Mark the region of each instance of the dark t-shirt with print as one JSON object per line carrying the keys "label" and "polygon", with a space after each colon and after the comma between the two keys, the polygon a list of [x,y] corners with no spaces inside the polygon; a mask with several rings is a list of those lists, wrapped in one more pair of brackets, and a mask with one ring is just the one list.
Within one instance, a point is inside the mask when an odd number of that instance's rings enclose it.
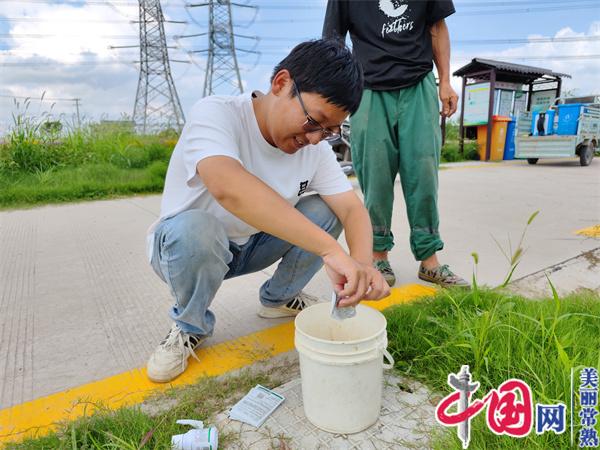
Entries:
{"label": "dark t-shirt with print", "polygon": [[337,37],[345,40],[346,32],[350,33],[354,51],[363,66],[365,78],[365,88],[376,90],[389,90],[407,87],[416,84],[433,69],[433,56],[430,29],[431,25],[455,12],[452,0],[329,0],[323,30],[323,38]]}

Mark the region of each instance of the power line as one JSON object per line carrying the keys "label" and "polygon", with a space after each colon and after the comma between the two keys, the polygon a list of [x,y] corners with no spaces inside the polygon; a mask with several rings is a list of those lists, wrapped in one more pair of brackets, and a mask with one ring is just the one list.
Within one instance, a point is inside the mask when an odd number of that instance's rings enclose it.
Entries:
{"label": "power line", "polygon": [[[593,54],[589,55],[558,55],[548,56],[550,55],[543,56],[527,55],[529,56],[521,55],[516,56],[502,55],[478,55],[477,58],[490,59],[497,59],[499,58],[503,60],[509,59],[520,60],[579,60],[596,59],[600,59],[600,54]],[[457,57],[456,59],[472,60],[472,57]]]}
{"label": "power line", "polygon": [[[119,23],[123,24],[125,23],[136,24],[140,22],[133,20],[125,20],[121,19],[117,20],[113,19],[86,19],[80,18],[76,19],[72,19],[52,18],[51,20],[31,17],[0,17],[0,21],[17,22],[53,23],[55,22],[66,23],[79,23],[83,22],[88,23]],[[180,24],[188,25],[190,23],[186,21],[164,20],[165,23]]]}
{"label": "power line", "polygon": [[[555,37],[539,38],[515,38],[493,39],[451,39],[451,44],[472,45],[514,44],[560,43],[566,43],[587,42],[600,41],[600,35],[595,35],[591,36]],[[0,39],[7,38],[32,39],[45,39],[49,37],[81,37],[82,34],[37,33],[17,33],[13,34],[7,33],[0,33]],[[247,36],[236,34],[237,37],[256,39],[259,41],[280,41],[300,42],[312,39],[309,37],[301,37],[253,36]],[[138,35],[93,35],[96,37],[108,39],[139,39]],[[204,32],[185,36],[181,35],[169,35],[165,37],[168,39],[179,39],[189,37],[197,37],[208,33]]]}
{"label": "power line", "polygon": [[[513,1],[501,0],[497,1],[492,0],[488,1],[473,1],[455,2],[458,12],[463,8],[513,7],[518,6],[523,6],[527,10],[531,8],[552,9],[547,7],[548,4],[557,3],[562,3],[560,9],[564,9],[565,0],[546,0],[538,2],[527,0],[511,0]],[[322,2],[302,2],[282,4],[275,0],[271,5],[268,4],[259,6],[260,9],[269,10],[324,10]],[[136,2],[128,1],[86,0],[83,5],[95,6],[123,6],[138,7]],[[45,4],[76,6],[78,7],[83,6],[81,2],[71,2],[53,3],[49,0],[0,0],[3,3],[22,3]],[[187,8],[194,5],[190,3],[172,3],[166,2],[161,5],[164,8]],[[588,3],[590,7],[597,6],[597,0],[572,0],[570,5],[565,7],[571,9],[574,3]],[[508,12],[524,12],[521,10],[505,10]],[[248,5],[238,3],[237,6],[246,6]],[[485,10],[475,12],[482,14]],[[489,13],[495,13],[494,10]]]}
{"label": "power line", "polygon": [[[539,1],[523,0],[497,0],[499,1],[492,0],[487,1],[456,1],[455,4],[456,8],[459,9],[465,7],[478,7],[501,6],[509,6],[522,5],[541,6],[545,5],[549,3],[559,3],[564,4],[566,0],[543,0]],[[587,1],[585,0],[577,0],[580,1]]]}
{"label": "power line", "polygon": [[[278,10],[282,9],[295,10],[307,10],[324,9],[323,4],[316,2],[312,4],[299,3],[282,5],[278,4],[259,7],[262,9],[269,9]],[[82,5],[99,6],[112,6],[137,7],[137,2],[119,1],[86,0]],[[17,3],[50,4],[73,6],[81,7],[82,3],[80,2],[63,2],[59,4],[53,3],[49,0],[0,0],[0,3],[12,2]],[[161,3],[162,8],[185,8],[197,6],[191,3],[184,3],[182,4],[165,2],[167,3]],[[248,5],[241,3],[230,3],[234,6],[240,6],[245,7]]]}
{"label": "power line", "polygon": [[[556,11],[563,11],[566,6],[547,6],[541,3],[537,3],[533,6],[517,9],[486,9],[471,11],[465,11],[457,10],[457,17],[489,15],[509,15],[529,13],[542,13]],[[256,19],[255,23],[265,24],[304,23],[313,23],[321,18],[287,19],[279,19]],[[581,9],[594,9],[598,8],[598,4],[597,0],[576,0],[577,4],[570,3],[567,7],[569,11]],[[53,19],[53,21],[66,22],[70,22],[111,23],[123,23],[128,21],[122,20],[74,19]],[[49,20],[29,17],[0,17],[0,21],[18,21],[41,22],[46,22]],[[285,5],[272,5],[274,6],[263,7],[260,9],[298,9],[297,7],[291,8]],[[164,21],[173,23],[190,24],[186,21]],[[100,4],[109,4],[106,2],[97,2]],[[311,7],[299,9],[317,9]],[[42,0],[38,1],[42,3],[47,3]]]}
{"label": "power line", "polygon": [[24,96],[12,95],[0,94],[0,97],[3,98],[23,99],[27,100],[27,99],[35,101],[57,101],[74,102],[77,100],[82,100],[79,98],[50,98],[42,96],[38,97],[30,96]]}
{"label": "power line", "polygon": [[[547,43],[555,42],[560,43],[594,41],[600,41],[600,35],[593,35],[589,36],[555,37],[526,38],[480,39],[451,39],[452,44],[474,45],[483,44]],[[83,34],[42,33],[0,33],[0,38],[44,39],[50,37],[79,37]],[[236,33],[236,37],[255,39],[259,41],[283,41],[300,42],[309,40],[315,37],[258,36],[249,36],[241,35]],[[93,35],[96,37],[110,39],[139,39],[139,35],[106,34],[108,35]],[[202,32],[189,35],[165,35],[169,39],[177,39],[202,36],[207,34],[207,32]]]}
{"label": "power line", "polygon": [[[0,33],[0,38],[7,38],[30,39],[45,39],[51,37],[81,37],[85,35],[81,33],[79,34],[46,33]],[[106,39],[139,39],[139,36],[135,35],[98,35],[94,34],[94,37]]]}
{"label": "power line", "polygon": [[[49,0],[0,0],[0,3],[19,3],[42,4],[48,4],[60,6],[74,6],[79,7],[87,5],[94,6],[124,6],[139,7],[137,2],[109,1],[95,0],[87,0],[84,2],[72,2],[66,1],[59,3],[55,3]],[[177,7],[184,7],[184,5],[178,4],[166,3],[162,6]]]}
{"label": "power line", "polygon": [[593,36],[561,37],[537,38],[522,38],[490,39],[451,39],[451,44],[475,45],[482,44],[490,45],[493,44],[526,44],[549,43],[562,43],[583,42],[600,41],[600,35],[595,35]]}
{"label": "power line", "polygon": [[29,62],[0,63],[0,67],[25,67],[32,66],[30,67],[45,66],[45,67],[52,66],[56,67],[59,66],[79,66],[112,65],[121,65],[125,64],[129,65],[138,64],[138,61],[128,60],[116,60],[112,61],[82,61],[70,63],[65,62],[51,61]]}
{"label": "power line", "polygon": [[[59,6],[74,6],[79,7],[88,5],[91,6],[111,6],[138,7],[138,3],[136,2],[113,1],[91,0],[87,0],[84,2],[69,2],[67,1],[59,3],[55,3],[50,0],[0,0],[0,3],[20,3],[41,4],[45,4]],[[168,7],[183,8],[187,5],[165,2],[167,3],[161,3],[162,7]]]}
{"label": "power line", "polygon": [[[475,7],[491,5],[496,6],[512,6],[518,4],[528,4],[541,5],[549,3],[564,3],[565,0],[542,0],[538,1],[526,0],[491,0],[489,1],[455,1],[456,5],[460,7]],[[50,4],[51,0],[0,0],[0,3],[21,3]],[[117,0],[112,0],[111,3],[117,6],[137,6],[137,2]],[[161,7],[184,7],[189,6],[189,3],[177,3],[163,2]],[[318,1],[306,1],[300,2],[296,2],[313,7],[318,7],[322,6],[322,2]],[[83,4],[96,4],[103,5],[109,2],[106,0],[86,0]],[[66,1],[61,3],[63,5],[81,6],[82,2]],[[272,3],[278,4],[281,0],[272,0]],[[260,3],[270,3],[264,0]],[[288,4],[292,3],[288,1]]]}
{"label": "power line", "polygon": [[120,20],[110,19],[81,19],[83,18],[75,19],[69,19],[53,18],[52,20],[30,17],[0,17],[0,21],[19,22],[25,22],[46,23],[50,22],[71,23],[69,22],[79,23],[83,22],[90,23],[132,23],[132,21],[125,20],[119,19]]}
{"label": "power line", "polygon": [[[492,6],[503,6],[513,8],[516,6],[522,6],[522,9],[508,9],[502,10],[509,13],[530,12],[529,9],[536,8],[543,10],[558,7],[546,7],[547,2],[531,2],[522,0],[513,2],[501,1],[496,2],[492,1],[488,2],[457,3],[456,9],[459,14],[463,7],[470,8],[484,8],[480,11],[471,11],[473,13],[486,14],[486,8]],[[313,4],[315,5],[306,4],[290,6],[289,4],[276,4],[265,6],[258,6],[262,10],[324,10],[323,4]],[[589,7],[597,6],[597,0],[571,0],[571,4],[565,7],[564,0],[555,0],[555,3],[561,3],[563,4],[559,9],[564,10],[565,8],[572,9],[572,3],[581,3]],[[491,14],[496,12],[490,11]],[[466,15],[472,15],[468,13]]]}
{"label": "power line", "polygon": [[[548,7],[535,8],[509,9],[486,10],[474,11],[467,11],[463,12],[458,9],[456,15],[458,17],[474,16],[497,15],[510,15],[530,13],[542,13],[554,11],[565,11],[565,6],[550,6]],[[313,23],[316,21],[321,20],[321,18],[314,18],[312,19],[257,19],[255,23],[266,24],[302,23]],[[597,9],[598,5],[597,0],[593,0],[594,3],[583,4],[579,5],[568,5],[568,11],[579,9]]]}
{"label": "power line", "polygon": [[[71,67],[82,66],[109,65],[137,65],[140,61],[128,60],[116,60],[112,61],[82,61],[71,63],[55,61],[23,62],[14,62],[0,63],[0,67],[36,67],[43,66],[48,67],[73,66]],[[502,55],[478,55],[478,57],[488,59],[499,59],[504,60],[508,59],[519,60],[579,60],[600,59],[600,54],[588,54],[586,55],[557,55],[553,56],[547,55],[543,56],[529,55],[518,55],[514,56]],[[261,55],[280,56],[288,52],[288,49],[282,49],[279,51],[272,50],[266,51],[260,51]],[[458,56],[451,58],[454,60],[470,60],[473,56]],[[190,63],[190,61],[175,61],[182,63]]]}
{"label": "power line", "polygon": [[65,102],[74,103],[75,111],[77,122],[79,127],[81,126],[80,107],[81,98],[46,98],[43,93],[39,98],[28,96],[17,96],[0,94],[0,98],[12,98],[13,100],[20,99],[34,101],[41,101],[39,102],[47,101],[55,103],[56,102]]}
{"label": "power line", "polygon": [[[0,33],[0,38],[38,39],[44,39],[50,37],[80,37],[84,34],[41,33]],[[285,41],[300,42],[314,39],[314,37],[296,37],[274,36],[248,36],[235,33],[235,36],[238,37],[250,39],[256,39],[260,41]],[[95,37],[110,39],[139,39],[139,35],[122,35],[118,34],[110,35],[98,35],[94,34]],[[193,37],[206,36],[208,32],[202,32],[189,35],[166,35],[166,39],[179,39]]]}
{"label": "power line", "polygon": [[[558,55],[554,56],[516,55],[517,56],[499,55],[477,55],[477,57],[487,59],[499,59],[504,60],[508,59],[523,60],[577,60],[600,59],[600,54],[578,55]],[[261,54],[271,56],[281,56],[286,54],[289,50],[283,48],[279,51],[273,50],[261,50]],[[474,56],[456,56],[451,58],[454,60],[471,60]]]}
{"label": "power line", "polygon": [[469,16],[509,14],[509,15],[527,13],[541,13],[555,11],[564,11],[566,7],[570,11],[576,9],[597,9],[598,5],[597,0],[593,0],[593,3],[577,5],[571,4],[567,6],[551,6],[533,7],[517,9],[504,9],[473,11],[467,11],[463,12],[458,9],[456,14],[459,17]]}

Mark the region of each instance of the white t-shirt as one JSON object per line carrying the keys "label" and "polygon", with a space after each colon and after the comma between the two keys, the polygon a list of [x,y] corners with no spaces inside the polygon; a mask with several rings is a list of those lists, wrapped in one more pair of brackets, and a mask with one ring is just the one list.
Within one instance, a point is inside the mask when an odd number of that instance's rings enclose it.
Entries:
{"label": "white t-shirt", "polygon": [[332,195],[352,190],[352,186],[343,172],[329,144],[322,142],[316,145],[309,145],[291,155],[269,144],[261,134],[254,112],[251,94],[243,94],[239,96],[216,96],[206,97],[197,102],[192,109],[170,160],[163,193],[160,217],[148,230],[148,255],[151,260],[153,249],[153,236],[156,226],[160,221],[190,209],[200,209],[216,216],[222,223],[230,240],[240,245],[246,243],[251,236],[259,231],[224,209],[208,191],[196,171],[197,163],[207,157],[220,155],[230,157],[240,162],[245,169],[260,179],[285,199],[293,207],[305,192],[312,191],[322,195]]}

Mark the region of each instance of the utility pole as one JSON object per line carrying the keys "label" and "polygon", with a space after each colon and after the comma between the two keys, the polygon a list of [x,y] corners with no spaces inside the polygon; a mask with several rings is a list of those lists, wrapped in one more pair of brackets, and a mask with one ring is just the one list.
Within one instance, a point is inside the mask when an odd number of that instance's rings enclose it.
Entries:
{"label": "utility pole", "polygon": [[78,128],[81,128],[81,123],[80,114],[79,103],[81,100],[81,98],[74,98],[73,100],[75,103],[76,110],[76,114],[78,126]]}
{"label": "utility pole", "polygon": [[180,131],[185,121],[178,95],[172,78],[164,29],[164,18],[159,0],[139,0],[140,48],[140,72],[133,115],[133,119],[138,131],[144,134],[158,131],[167,128],[173,128]]}
{"label": "utility pole", "polygon": [[259,53],[251,50],[236,49],[234,36],[256,39],[256,37],[235,35],[232,17],[232,6],[251,8],[256,9],[255,6],[232,2],[228,0],[209,0],[208,2],[197,4],[190,4],[189,7],[197,7],[208,6],[209,12],[208,50],[194,51],[198,53],[207,53],[207,61],[204,85],[203,96],[213,95],[220,92],[232,95],[243,93],[243,87],[236,52],[241,51],[248,53]]}

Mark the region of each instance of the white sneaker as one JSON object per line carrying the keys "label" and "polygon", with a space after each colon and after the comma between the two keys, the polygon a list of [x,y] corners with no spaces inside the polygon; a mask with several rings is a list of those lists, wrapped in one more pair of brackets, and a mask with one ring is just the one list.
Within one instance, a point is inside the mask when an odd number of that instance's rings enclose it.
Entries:
{"label": "white sneaker", "polygon": [[264,318],[274,318],[293,317],[299,314],[303,310],[322,301],[318,299],[318,298],[303,292],[301,292],[286,304],[278,307],[267,307],[261,304],[260,308],[258,312],[258,316]]}
{"label": "white sneaker", "polygon": [[188,358],[192,356],[199,361],[199,359],[194,351],[206,337],[184,332],[177,324],[173,324],[169,333],[166,337],[159,345],[149,359],[147,365],[147,376],[151,381],[161,383],[169,382],[185,371],[188,364]]}

